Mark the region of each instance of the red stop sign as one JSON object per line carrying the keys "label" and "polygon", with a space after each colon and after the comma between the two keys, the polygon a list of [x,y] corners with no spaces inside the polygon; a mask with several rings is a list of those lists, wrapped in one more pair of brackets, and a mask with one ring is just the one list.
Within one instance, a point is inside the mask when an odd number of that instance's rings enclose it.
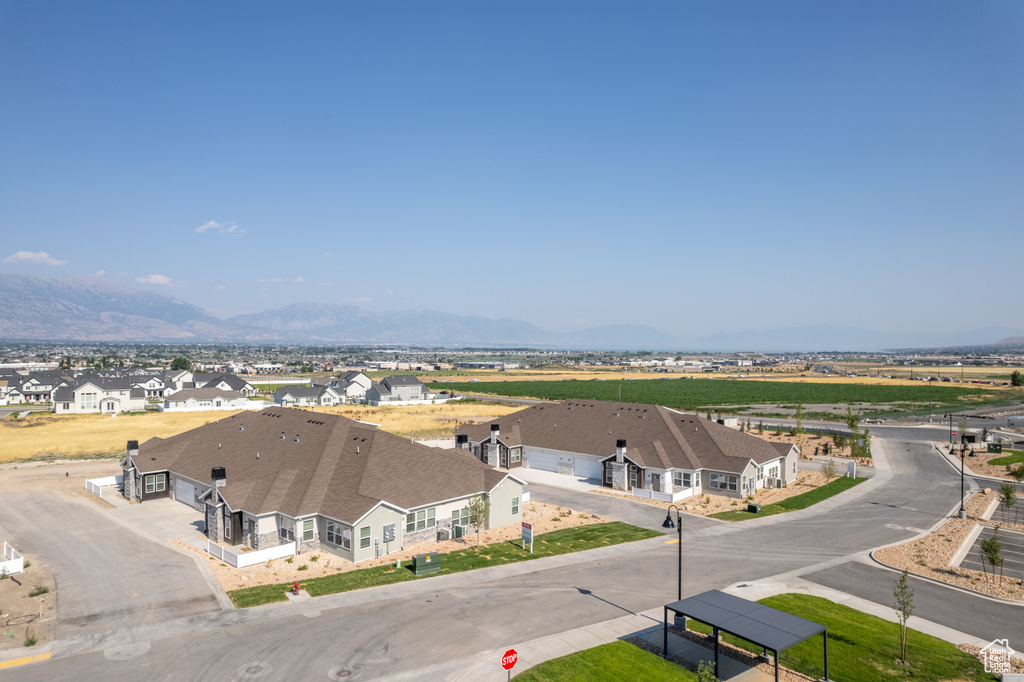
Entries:
{"label": "red stop sign", "polygon": [[502,656],[501,663],[504,670],[511,670],[515,665],[519,656],[515,649],[510,649]]}

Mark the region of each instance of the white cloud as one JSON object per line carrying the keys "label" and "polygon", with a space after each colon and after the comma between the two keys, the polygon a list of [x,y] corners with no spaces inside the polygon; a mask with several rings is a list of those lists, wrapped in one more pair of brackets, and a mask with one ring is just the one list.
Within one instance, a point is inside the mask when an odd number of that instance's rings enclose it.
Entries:
{"label": "white cloud", "polygon": [[213,290],[221,291],[225,290],[227,286],[223,285],[218,285],[213,287],[215,289]]}
{"label": "white cloud", "polygon": [[135,278],[135,282],[145,284],[152,284],[167,285],[171,283],[171,279],[170,278],[160,274],[152,274],[150,275],[140,276]]}
{"label": "white cloud", "polygon": [[106,271],[101,269],[101,270],[97,271],[93,276],[98,278],[102,278],[106,275]]}
{"label": "white cloud", "polygon": [[2,260],[6,263],[21,263],[42,264],[56,266],[67,264],[67,260],[59,260],[52,257],[46,252],[19,251],[14,254]]}
{"label": "white cloud", "polygon": [[303,283],[306,281],[304,277],[298,276],[300,277],[296,277],[293,281],[296,283]]}
{"label": "white cloud", "polygon": [[262,279],[258,280],[258,283],[279,283],[283,281],[283,279],[281,278],[272,278],[268,279]]}
{"label": "white cloud", "polygon": [[203,233],[210,231],[215,231],[224,234],[240,235],[244,233],[243,229],[233,222],[219,222],[211,220],[196,229],[196,232]]}

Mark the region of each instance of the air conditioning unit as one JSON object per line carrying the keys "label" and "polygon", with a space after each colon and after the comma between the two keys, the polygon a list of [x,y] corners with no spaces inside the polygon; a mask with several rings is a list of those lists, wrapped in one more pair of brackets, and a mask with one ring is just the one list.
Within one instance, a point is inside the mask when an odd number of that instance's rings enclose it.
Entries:
{"label": "air conditioning unit", "polygon": [[765,484],[767,488],[774,488],[781,487],[778,480],[774,477],[767,477]]}
{"label": "air conditioning unit", "polygon": [[454,525],[452,528],[453,534],[453,538],[457,539],[463,537],[468,534],[468,527],[461,525]]}
{"label": "air conditioning unit", "polygon": [[451,535],[451,531],[447,529],[443,528],[437,531],[437,541],[445,541],[450,539]]}

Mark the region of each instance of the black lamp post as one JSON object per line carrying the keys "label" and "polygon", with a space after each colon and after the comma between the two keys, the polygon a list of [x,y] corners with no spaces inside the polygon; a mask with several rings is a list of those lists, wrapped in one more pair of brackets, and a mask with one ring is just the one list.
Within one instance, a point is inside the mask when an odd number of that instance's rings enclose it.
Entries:
{"label": "black lamp post", "polygon": [[[959,450],[959,455],[961,459],[961,504],[958,513],[959,519],[966,519],[967,514],[964,504],[965,493],[964,486],[964,476],[965,458],[973,451],[966,439],[966,435],[962,435]],[[957,449],[954,443],[951,448],[950,454],[957,454]]]}
{"label": "black lamp post", "polygon": [[[663,528],[669,529],[675,527],[678,529],[678,542],[679,546],[678,555],[678,581],[677,600],[682,601],[682,534],[681,513],[679,509],[676,505],[670,505],[665,520],[662,525]],[[674,522],[671,515],[672,508],[676,510],[676,519]]]}

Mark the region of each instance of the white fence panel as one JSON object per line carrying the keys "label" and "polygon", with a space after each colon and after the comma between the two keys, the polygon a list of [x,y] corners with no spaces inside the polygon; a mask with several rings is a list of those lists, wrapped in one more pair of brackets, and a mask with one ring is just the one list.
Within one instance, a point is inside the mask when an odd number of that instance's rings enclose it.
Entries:
{"label": "white fence panel", "polygon": [[632,487],[631,491],[633,496],[639,497],[647,499],[653,499],[653,491],[641,488]]}
{"label": "white fence panel", "polygon": [[522,502],[525,503],[530,501],[531,496],[529,491],[527,491],[522,493]]}
{"label": "white fence panel", "polygon": [[5,541],[4,543],[3,556],[4,561],[0,562],[0,573],[4,573],[7,575],[21,574],[24,570],[24,558],[14,548]]}
{"label": "white fence panel", "polygon": [[120,486],[123,484],[123,475],[114,476],[85,480],[85,489],[92,494],[102,497],[102,487],[115,485]]}
{"label": "white fence panel", "polygon": [[265,562],[274,559],[296,555],[296,543],[294,542],[257,551],[237,553],[208,540],[208,552],[213,556],[237,568],[249,566]]}

